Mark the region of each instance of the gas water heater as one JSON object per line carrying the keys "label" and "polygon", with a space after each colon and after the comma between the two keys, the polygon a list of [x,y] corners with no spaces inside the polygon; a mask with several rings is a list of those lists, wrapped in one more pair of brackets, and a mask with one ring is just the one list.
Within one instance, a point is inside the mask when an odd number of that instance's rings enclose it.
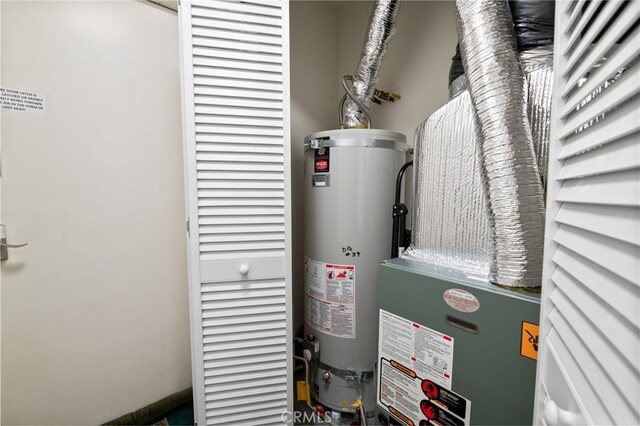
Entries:
{"label": "gas water heater", "polygon": [[392,216],[396,175],[405,160],[407,148],[406,137],[398,132],[373,129],[342,129],[315,133],[305,137],[305,319],[306,339],[314,342],[319,351],[313,354],[306,352],[313,365],[311,382],[312,394],[318,402],[335,411],[350,413],[355,412],[361,404],[368,415],[374,414],[376,402],[374,372],[377,355],[378,323],[378,264],[388,257],[391,244]]}

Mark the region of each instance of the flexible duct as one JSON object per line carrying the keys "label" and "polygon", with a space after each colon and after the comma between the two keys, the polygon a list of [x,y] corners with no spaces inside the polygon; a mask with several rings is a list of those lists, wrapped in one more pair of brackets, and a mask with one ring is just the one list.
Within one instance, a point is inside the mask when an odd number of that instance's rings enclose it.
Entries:
{"label": "flexible duct", "polygon": [[516,37],[508,2],[504,0],[456,0],[456,18],[462,57],[472,103],[479,147],[482,175],[489,212],[489,223],[493,234],[490,280],[496,284],[517,287],[537,287],[541,285],[542,260],[544,233],[544,202],[543,189],[537,165],[527,110],[527,88],[523,71],[518,57]]}
{"label": "flexible duct", "polygon": [[[552,45],[554,39],[555,7],[555,0],[510,0],[509,4],[512,15],[514,28],[516,33],[518,49],[520,53],[528,50]],[[464,72],[459,43],[457,43],[454,56],[451,59],[448,84],[451,86]],[[456,90],[456,88],[450,88],[450,93]]]}
{"label": "flexible duct", "polygon": [[[389,42],[395,31],[400,4],[398,0],[378,0],[375,5],[370,18],[370,22],[363,46],[360,61],[353,75],[351,92],[362,105],[368,108],[378,80],[380,67],[388,46]],[[369,121],[364,113],[352,99],[347,98],[343,111],[343,126],[348,128],[369,126]]]}
{"label": "flexible duct", "polygon": [[[550,114],[553,85],[553,45],[548,45],[523,51],[520,54],[521,63],[528,82],[528,95],[527,110],[532,133],[534,149],[538,167],[546,199],[546,179],[548,167],[548,145],[550,134]],[[467,89],[467,79],[463,73],[449,84],[449,100],[454,98]]]}
{"label": "flexible duct", "polygon": [[[491,235],[489,227],[488,210],[483,190],[479,146],[476,140],[474,113],[469,93],[466,89],[466,75],[460,75],[449,87],[451,100],[433,114],[418,127],[415,137],[414,170],[414,187],[412,245],[402,256],[423,262],[436,264],[464,273],[467,277],[488,280],[491,260]],[[546,180],[548,153],[551,103],[553,83],[553,49],[551,45],[521,52],[520,58],[528,83],[528,113],[533,135],[536,156],[542,180]]]}

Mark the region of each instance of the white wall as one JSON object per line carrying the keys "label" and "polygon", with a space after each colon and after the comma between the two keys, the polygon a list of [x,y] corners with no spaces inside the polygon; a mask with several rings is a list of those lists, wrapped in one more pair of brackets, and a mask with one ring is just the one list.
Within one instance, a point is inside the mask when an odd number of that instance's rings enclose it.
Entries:
{"label": "white wall", "polygon": [[98,2],[2,1],[2,86],[44,93],[48,98],[48,111],[44,116],[5,111],[2,115],[2,223],[7,224],[10,240],[30,242],[28,247],[10,252],[11,259],[2,264],[2,423],[7,424],[95,424],[105,422],[191,386],[189,344],[177,26],[176,13],[139,1]]}
{"label": "white wall", "polygon": [[332,129],[338,126],[336,109],[339,99],[335,89],[335,78],[338,67],[338,16],[337,6],[334,2],[322,1],[292,1],[290,5],[291,39],[291,73],[292,155],[293,249],[293,268],[294,332],[303,322],[303,308],[304,278],[303,274],[304,250],[304,188],[303,184],[304,168],[304,136],[314,132]]}

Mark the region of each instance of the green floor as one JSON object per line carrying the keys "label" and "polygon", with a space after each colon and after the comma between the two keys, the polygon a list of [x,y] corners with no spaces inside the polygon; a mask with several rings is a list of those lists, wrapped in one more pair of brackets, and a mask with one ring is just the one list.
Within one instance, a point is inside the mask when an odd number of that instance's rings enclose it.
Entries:
{"label": "green floor", "polygon": [[167,416],[165,424],[172,426],[181,426],[194,425],[194,419],[193,406],[189,405],[176,411],[171,414]]}

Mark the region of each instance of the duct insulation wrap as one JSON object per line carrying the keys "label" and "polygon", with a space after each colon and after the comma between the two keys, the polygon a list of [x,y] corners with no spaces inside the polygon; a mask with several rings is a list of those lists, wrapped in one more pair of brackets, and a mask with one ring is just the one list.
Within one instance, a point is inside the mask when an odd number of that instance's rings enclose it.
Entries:
{"label": "duct insulation wrap", "polygon": [[[466,88],[466,77],[462,74],[454,83],[462,89],[452,94],[452,100],[433,114],[417,129],[415,137],[414,169],[415,183],[414,191],[412,245],[402,256],[425,262],[442,265],[462,272],[472,279],[488,280],[491,260],[491,237],[488,208],[483,187],[479,145],[476,140],[476,131],[470,95]],[[553,84],[553,46],[546,46],[520,53],[521,62],[528,84],[528,113],[533,135],[536,156],[542,180],[546,181],[549,139],[551,101]]]}
{"label": "duct insulation wrap", "polygon": [[305,153],[305,328],[319,343],[320,354],[312,374],[314,400],[335,411],[355,413],[357,401],[361,401],[368,415],[372,415],[375,409],[376,399],[374,375],[378,343],[378,274],[380,262],[388,258],[392,234],[392,210],[395,192],[395,180],[400,168],[406,161],[406,136],[396,132],[374,129],[341,129],[310,134],[305,140],[308,147]]}
{"label": "duct insulation wrap", "polygon": [[[380,68],[390,40],[395,32],[400,3],[398,0],[378,0],[375,5],[370,18],[369,27],[364,42],[359,63],[353,75],[353,83],[352,94],[368,109],[378,81]],[[370,124],[366,116],[360,109],[356,103],[347,97],[343,111],[343,125],[348,128],[367,128]]]}
{"label": "duct insulation wrap", "polygon": [[544,193],[542,200],[546,200],[546,193],[548,166],[552,94],[553,90],[553,45],[522,51],[520,55],[520,59],[528,84],[528,91],[527,112],[531,128],[534,149],[540,177]]}
{"label": "duct insulation wrap", "polygon": [[514,287],[539,287],[541,283],[544,234],[544,196],[533,145],[533,140],[527,112],[528,93],[524,73],[518,58],[516,38],[508,2],[504,0],[456,0],[456,17],[459,41],[476,123],[477,141],[479,146],[483,184],[486,190],[492,239],[490,281],[499,285]]}
{"label": "duct insulation wrap", "polygon": [[[513,23],[517,38],[518,51],[522,52],[529,49],[552,45],[554,37],[555,9],[555,0],[511,0],[509,3],[512,15]],[[454,56],[451,59],[451,63],[449,73],[449,86],[464,73],[459,43],[457,44]],[[450,91],[455,90],[450,87]]]}
{"label": "duct insulation wrap", "polygon": [[456,79],[451,82],[448,88],[449,92],[449,99],[452,99],[462,92],[467,90],[467,81],[466,76],[463,74],[457,77]]}
{"label": "duct insulation wrap", "polygon": [[429,117],[416,131],[414,158],[414,187],[412,245],[402,256],[462,271],[472,278],[487,279],[489,274],[490,233],[486,202],[482,188],[479,147],[475,142],[475,129],[472,106],[469,93],[466,89]]}

